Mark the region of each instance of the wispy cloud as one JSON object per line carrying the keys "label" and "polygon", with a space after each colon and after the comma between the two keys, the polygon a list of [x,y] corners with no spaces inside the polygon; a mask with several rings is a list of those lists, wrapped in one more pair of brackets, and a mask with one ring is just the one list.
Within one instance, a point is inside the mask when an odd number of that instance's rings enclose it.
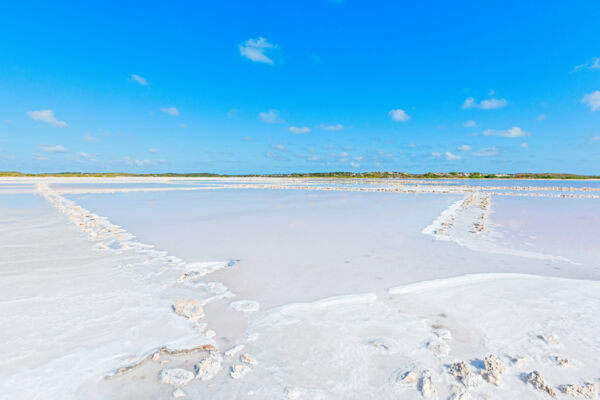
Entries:
{"label": "wispy cloud", "polygon": [[233,108],[226,113],[226,116],[229,118],[235,118],[237,115],[239,111],[237,109]]}
{"label": "wispy cloud", "polygon": [[183,123],[181,123],[177,124],[178,127],[184,129],[188,128],[187,127],[187,124]]}
{"label": "wispy cloud", "polygon": [[400,109],[393,109],[388,112],[388,114],[392,120],[402,122],[409,121],[410,117],[404,110]]}
{"label": "wispy cloud", "polygon": [[583,103],[589,106],[592,112],[594,112],[600,109],[600,91],[598,90],[597,90],[593,92],[585,95],[582,99],[582,103]]}
{"label": "wispy cloud", "polygon": [[272,151],[268,151],[265,153],[265,157],[276,161],[289,161],[289,158],[284,156],[277,153],[271,152]]}
{"label": "wispy cloud", "polygon": [[282,144],[277,144],[273,146],[275,148],[279,150],[284,151],[286,150],[286,146],[285,146]]}
{"label": "wispy cloud", "polygon": [[320,127],[322,130],[335,131],[343,130],[344,128],[342,124],[338,123],[333,125],[325,124],[321,124]]}
{"label": "wispy cloud", "polygon": [[523,143],[520,144],[520,147],[523,148],[527,148],[529,147],[528,143],[523,142]]}
{"label": "wispy cloud", "polygon": [[67,122],[57,120],[54,115],[54,111],[48,109],[47,110],[29,111],[27,113],[31,119],[42,122],[44,122],[56,127],[63,128],[68,126]]}
{"label": "wispy cloud", "polygon": [[296,134],[306,134],[311,132],[309,131],[311,131],[309,127],[302,127],[290,126],[288,129],[291,133]]}
{"label": "wispy cloud", "polygon": [[260,37],[255,39],[253,38],[249,39],[241,45],[239,45],[240,55],[254,62],[257,62],[269,64],[274,64],[273,58],[266,53],[270,53],[274,50],[278,49],[277,45],[269,42],[266,38]]}
{"label": "wispy cloud", "polygon": [[461,107],[464,109],[471,109],[475,108],[485,110],[497,109],[507,106],[507,101],[503,98],[499,99],[495,98],[484,99],[478,103],[474,97],[468,97],[464,102]]}
{"label": "wispy cloud", "polygon": [[489,147],[487,148],[483,148],[479,150],[472,153],[472,155],[480,157],[484,157],[493,156],[498,154],[498,149],[495,147]]}
{"label": "wispy cloud", "polygon": [[434,157],[441,157],[442,155],[442,153],[438,152],[433,152],[430,154]]}
{"label": "wispy cloud", "polygon": [[598,57],[594,57],[590,62],[575,66],[572,72],[575,72],[584,69],[596,69],[600,70],[600,58]]}
{"label": "wispy cloud", "polygon": [[473,120],[469,120],[463,123],[464,128],[465,127],[476,127],[477,125],[477,123]]}
{"label": "wispy cloud", "polygon": [[463,151],[470,151],[472,150],[471,146],[464,144],[460,146],[459,145],[458,150]]}
{"label": "wispy cloud", "polygon": [[6,119],[2,121],[5,123],[9,124],[13,124],[16,123],[12,120],[11,120]]}
{"label": "wispy cloud", "polygon": [[149,148],[148,151],[150,153],[156,154],[159,153],[159,150],[155,148]]}
{"label": "wispy cloud", "polygon": [[64,153],[68,152],[68,149],[60,145],[42,145],[38,148],[42,151],[50,153]]}
{"label": "wispy cloud", "polygon": [[89,135],[84,135],[81,139],[84,141],[91,143],[95,143],[99,141],[99,139],[93,136]]}
{"label": "wispy cloud", "polygon": [[145,78],[141,76],[136,74],[132,74],[129,78],[129,82],[135,83],[140,85],[145,86],[149,84],[149,82]]}
{"label": "wispy cloud", "polygon": [[126,164],[133,166],[140,167],[155,166],[166,162],[166,160],[160,160],[156,161],[145,159],[140,160],[129,157],[124,157],[123,160]]}
{"label": "wispy cloud", "polygon": [[511,138],[521,137],[530,135],[530,133],[521,129],[521,128],[516,126],[506,130],[502,130],[488,129],[483,132],[483,135],[488,136],[499,136]]}
{"label": "wispy cloud", "polygon": [[462,159],[463,158],[459,155],[456,155],[450,152],[446,151],[444,154],[446,160],[453,161],[457,161]]}
{"label": "wispy cloud", "polygon": [[261,120],[267,123],[272,124],[276,124],[285,122],[284,120],[280,118],[279,111],[274,109],[272,109],[266,112],[260,112],[258,115]]}
{"label": "wispy cloud", "polygon": [[165,113],[174,116],[179,116],[180,114],[179,110],[175,107],[161,107],[160,110]]}

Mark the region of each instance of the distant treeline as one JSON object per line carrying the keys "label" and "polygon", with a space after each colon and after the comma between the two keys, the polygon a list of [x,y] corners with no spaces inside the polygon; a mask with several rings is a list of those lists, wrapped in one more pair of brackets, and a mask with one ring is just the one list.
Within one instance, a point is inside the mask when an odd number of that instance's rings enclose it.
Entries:
{"label": "distant treeline", "polygon": [[403,172],[364,172],[360,173],[344,172],[326,172],[304,173],[276,174],[248,174],[232,175],[208,173],[172,173],[150,174],[140,174],[113,172],[105,173],[68,172],[56,173],[26,173],[7,171],[4,172],[0,171],[0,177],[119,177],[239,177],[285,177],[294,178],[406,178],[435,179],[446,178],[469,179],[600,179],[600,176],[559,173],[526,173],[504,174],[488,174],[476,172],[431,172],[419,174],[411,174]]}

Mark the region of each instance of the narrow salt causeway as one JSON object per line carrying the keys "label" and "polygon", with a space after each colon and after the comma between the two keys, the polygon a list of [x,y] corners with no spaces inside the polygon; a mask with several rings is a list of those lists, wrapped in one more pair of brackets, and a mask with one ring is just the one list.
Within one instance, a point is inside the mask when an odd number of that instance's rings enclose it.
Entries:
{"label": "narrow salt causeway", "polygon": [[255,178],[230,181],[223,179],[123,179],[107,180],[25,179],[0,182],[0,305],[3,317],[0,327],[6,338],[0,346],[0,398],[49,399],[213,398],[224,399],[432,399],[597,398],[600,381],[600,321],[600,269],[598,247],[600,204],[594,187],[511,185],[392,180],[352,181]]}

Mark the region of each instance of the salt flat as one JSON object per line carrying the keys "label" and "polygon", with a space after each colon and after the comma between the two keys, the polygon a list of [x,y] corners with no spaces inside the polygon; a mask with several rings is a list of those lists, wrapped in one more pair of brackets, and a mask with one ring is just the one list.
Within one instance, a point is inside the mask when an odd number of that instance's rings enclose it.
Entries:
{"label": "salt flat", "polygon": [[[6,339],[1,348],[0,379],[3,398],[166,398],[186,392],[189,397],[253,398],[544,398],[550,395],[526,383],[532,370],[540,371],[551,389],[562,397],[561,385],[599,384],[600,348],[598,313],[600,306],[598,247],[600,206],[595,183],[569,189],[568,182],[526,189],[527,182],[490,185],[487,189],[465,183],[362,181],[259,179],[238,180],[132,179],[11,179],[0,182],[2,252],[0,256],[2,327]],[[194,374],[212,364],[215,374],[202,373],[180,388],[159,381],[160,371],[180,367]],[[505,367],[498,386],[490,382],[483,360],[493,353]],[[175,314],[177,300],[197,300],[204,310],[188,318]],[[452,376],[451,363],[466,361],[474,382]],[[173,355],[163,348],[186,353]],[[199,346],[216,346],[189,352]]]}

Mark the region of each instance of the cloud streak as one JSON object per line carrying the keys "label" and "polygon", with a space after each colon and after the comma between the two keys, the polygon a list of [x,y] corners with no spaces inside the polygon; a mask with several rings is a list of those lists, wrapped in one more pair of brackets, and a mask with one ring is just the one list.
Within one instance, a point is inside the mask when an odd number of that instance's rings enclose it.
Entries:
{"label": "cloud streak", "polygon": [[404,122],[408,121],[411,117],[402,109],[393,109],[388,112],[388,114],[392,120],[399,122]]}
{"label": "cloud streak", "polygon": [[260,112],[258,115],[261,120],[266,123],[272,124],[276,124],[285,122],[284,120],[280,118],[280,115],[278,110],[272,109],[266,112]]}
{"label": "cloud streak", "polygon": [[150,83],[145,78],[136,74],[132,74],[129,78],[129,80],[130,82],[138,84],[142,86],[146,86]]}
{"label": "cloud streak", "polygon": [[240,55],[254,62],[263,63],[273,65],[274,63],[273,59],[266,53],[270,53],[274,50],[279,48],[277,45],[269,42],[265,37],[260,37],[255,39],[253,38],[248,39],[245,43],[239,46]]}
{"label": "cloud streak", "polygon": [[28,116],[33,120],[42,122],[47,123],[55,127],[62,128],[69,126],[66,122],[57,120],[54,115],[54,111],[47,109],[46,110],[30,111],[27,112]]}
{"label": "cloud streak", "polygon": [[468,97],[462,104],[461,108],[466,109],[476,109],[489,110],[502,108],[507,105],[507,101],[503,98],[499,99],[493,98],[483,100],[478,103],[474,97]]}
{"label": "cloud streak", "polygon": [[597,90],[593,92],[588,94],[587,94],[580,100],[590,108],[592,112],[594,112],[600,109],[600,91],[598,90]]}
{"label": "cloud streak", "polygon": [[311,132],[309,131],[311,131],[309,127],[301,127],[291,126],[287,129],[293,134],[306,134]]}
{"label": "cloud streak", "polygon": [[38,148],[42,151],[50,153],[64,153],[68,152],[68,149],[60,145],[42,145]]}
{"label": "cloud streak", "polygon": [[489,136],[500,136],[510,138],[514,138],[528,136],[530,135],[530,133],[521,129],[521,128],[516,126],[506,130],[501,130],[489,129],[484,131],[482,135]]}
{"label": "cloud streak", "polygon": [[165,113],[174,116],[178,116],[180,115],[179,110],[175,107],[161,107],[160,110]]}

